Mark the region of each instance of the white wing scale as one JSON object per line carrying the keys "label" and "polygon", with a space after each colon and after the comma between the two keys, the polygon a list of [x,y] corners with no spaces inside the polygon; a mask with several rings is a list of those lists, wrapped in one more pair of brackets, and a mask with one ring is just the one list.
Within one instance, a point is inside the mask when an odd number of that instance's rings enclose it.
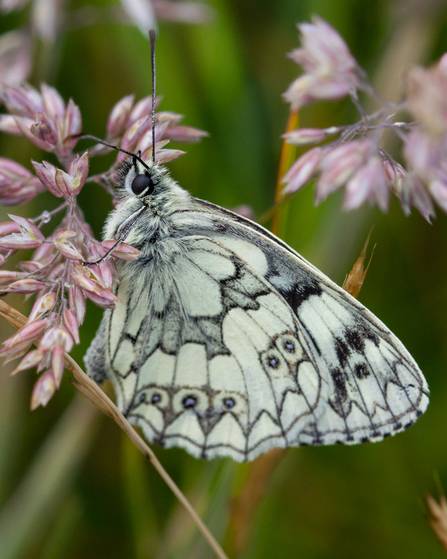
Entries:
{"label": "white wing scale", "polygon": [[428,404],[428,387],[415,362],[394,335],[371,313],[273,235],[249,221],[208,203],[197,201],[197,210],[177,212],[175,216],[176,231],[186,232],[159,242],[159,249],[153,258],[131,264],[140,267],[137,273],[128,273],[116,292],[122,303],[113,311],[108,311],[86,358],[88,370],[98,381],[110,376],[117,393],[118,404],[131,422],[141,426],[147,439],[168,446],[181,446],[196,457],[230,456],[239,461],[252,459],[269,448],[313,444],[353,443],[378,440],[402,430],[414,422]]}

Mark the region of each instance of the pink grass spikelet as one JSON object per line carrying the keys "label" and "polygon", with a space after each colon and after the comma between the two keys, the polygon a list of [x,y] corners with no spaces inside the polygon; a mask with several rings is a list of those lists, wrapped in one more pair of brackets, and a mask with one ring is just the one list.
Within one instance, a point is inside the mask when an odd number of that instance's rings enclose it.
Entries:
{"label": "pink grass spikelet", "polygon": [[[131,245],[123,242],[117,246],[113,252],[113,256],[121,260],[136,260],[141,253],[142,252]],[[111,249],[117,242],[113,240],[107,240],[102,242],[102,247],[107,251]]]}
{"label": "pink grass spikelet", "polygon": [[71,178],[71,186],[70,195],[73,196],[79,194],[87,179],[89,171],[89,162],[88,153],[86,150],[81,156],[77,154],[74,158],[70,165],[69,170],[69,174]]}
{"label": "pink grass spikelet", "polygon": [[357,171],[367,160],[369,153],[374,153],[376,149],[373,143],[368,140],[352,141],[338,146],[332,149],[327,148],[320,164],[321,174],[317,182],[316,202],[317,204],[326,199],[329,194],[342,187]]}
{"label": "pink grass spikelet", "polygon": [[52,370],[48,370],[43,374],[41,376],[35,384],[32,392],[30,408],[32,412],[40,406],[45,407],[48,403],[54,394],[56,390],[57,386],[55,378]]}
{"label": "pink grass spikelet", "polygon": [[434,179],[430,184],[429,189],[432,196],[443,211],[447,213],[447,181],[442,181],[438,179]]}
{"label": "pink grass spikelet", "polygon": [[84,259],[82,255],[72,243],[68,239],[76,236],[78,234],[76,232],[67,230],[58,230],[55,237],[53,240],[53,243],[57,250],[63,254],[67,258],[75,261],[82,262]]}
{"label": "pink grass spikelet", "polygon": [[56,389],[59,389],[61,384],[65,367],[64,366],[64,349],[59,346],[53,349],[51,353],[51,364],[56,386]]}
{"label": "pink grass spikelet", "polygon": [[49,120],[45,114],[39,113],[35,113],[34,117],[35,121],[30,127],[31,133],[39,139],[46,143],[50,146],[56,144],[58,136],[57,132],[54,128],[53,122]]}
{"label": "pink grass spikelet", "polygon": [[98,279],[98,280],[103,287],[109,290],[112,290],[113,282],[113,276],[110,268],[107,261],[105,261],[96,266],[94,273]]}
{"label": "pink grass spikelet", "polygon": [[317,147],[310,150],[303,155],[293,164],[284,177],[282,181],[286,185],[281,194],[290,194],[295,192],[304,186],[317,172],[323,153],[322,148]]}
{"label": "pink grass spikelet", "polygon": [[[158,150],[158,147],[155,160],[159,164],[166,164],[177,159],[187,152],[181,150],[167,149],[162,149]],[[143,159],[147,159],[150,157],[150,153],[151,149],[149,147],[142,155]]]}
{"label": "pink grass spikelet", "polygon": [[48,293],[38,298],[35,302],[33,306],[30,314],[28,318],[28,323],[38,319],[47,314],[52,310],[56,302],[56,293]]}
{"label": "pink grass spikelet", "polygon": [[63,119],[65,111],[65,104],[63,99],[55,88],[43,83],[41,86],[41,93],[43,102],[45,107],[45,111],[48,115],[51,120],[55,122],[59,122]]}
{"label": "pink grass spikelet", "polygon": [[84,321],[86,309],[86,303],[84,294],[82,290],[78,285],[72,284],[69,289],[69,307],[75,316],[78,325],[81,325]]}
{"label": "pink grass spikelet", "polygon": [[[4,33],[0,37],[0,76],[2,76],[2,82],[0,89],[7,85],[15,86],[24,82],[30,73],[32,65],[31,38],[25,29],[14,30]],[[22,4],[23,0],[3,0],[0,4],[0,9],[3,13],[8,12],[12,5]]]}
{"label": "pink grass spikelet", "polygon": [[4,357],[4,364],[21,357],[28,351],[31,346],[32,342],[26,341],[18,343],[11,347],[4,347],[0,352],[0,357]]}
{"label": "pink grass spikelet", "polygon": [[99,296],[101,287],[96,280],[92,279],[92,275],[89,269],[85,271],[82,266],[76,266],[76,271],[72,272],[70,276],[73,281],[80,287],[84,290],[92,292],[98,294]]}
{"label": "pink grass spikelet", "polygon": [[284,96],[287,102],[291,103],[293,108],[297,109],[317,99],[337,99],[345,96],[360,84],[356,72],[357,64],[345,42],[335,29],[321,18],[314,18],[312,23],[303,23],[298,26],[302,47],[291,52],[289,56],[293,61],[304,69],[304,73],[290,85]]}
{"label": "pink grass spikelet", "polygon": [[7,214],[11,219],[20,226],[21,231],[29,233],[30,236],[39,240],[42,241],[44,240],[44,236],[31,220],[18,216],[11,214]]}
{"label": "pink grass spikelet", "polygon": [[389,192],[381,160],[377,155],[368,160],[366,164],[359,169],[346,185],[346,191],[343,206],[346,210],[356,209],[366,201],[370,201],[371,204],[376,203],[382,211],[388,210]]}
{"label": "pink grass spikelet", "polygon": [[18,263],[17,267],[23,271],[27,273],[31,274],[38,271],[44,267],[42,263],[34,261],[22,261]]}
{"label": "pink grass spikelet", "polygon": [[434,137],[443,135],[447,133],[447,69],[443,65],[438,63],[430,68],[423,68],[416,66],[409,71],[407,77],[407,96],[409,109],[418,121],[420,121],[425,131],[430,135]]}
{"label": "pink grass spikelet", "polygon": [[78,140],[74,137],[80,134],[82,130],[82,119],[79,107],[70,99],[66,108],[61,127],[62,135],[62,139],[61,143],[63,147],[69,150],[73,149],[76,145]]}
{"label": "pink grass spikelet", "polygon": [[39,348],[45,350],[52,350],[56,347],[62,347],[65,352],[69,353],[73,346],[73,340],[71,336],[66,329],[62,326],[56,325],[47,330],[43,336],[39,344]]}
{"label": "pink grass spikelet", "polygon": [[98,306],[107,309],[114,309],[117,302],[120,302],[118,298],[114,294],[107,290],[104,289],[99,291],[99,295],[98,293],[87,290],[84,291],[86,297]]}
{"label": "pink grass spikelet", "polygon": [[63,313],[63,317],[64,325],[68,331],[71,335],[76,345],[80,343],[78,324],[76,318],[73,312],[68,309],[64,309]]}
{"label": "pink grass spikelet", "polygon": [[200,129],[185,125],[178,125],[176,126],[168,127],[163,135],[171,141],[193,143],[201,141],[203,137],[207,137],[208,133]]}
{"label": "pink grass spikelet", "polygon": [[[151,95],[143,98],[134,105],[131,111],[127,122],[126,123],[126,128],[133,126],[137,121],[151,114],[152,110],[152,100]],[[156,98],[156,108],[158,105],[161,98]]]}
{"label": "pink grass spikelet", "polygon": [[97,277],[91,269],[76,265],[76,271],[71,274],[71,278],[83,289],[84,295],[95,303],[104,308],[114,308],[115,304],[120,301],[110,290],[103,287],[99,282],[102,282],[102,278],[98,275]]}
{"label": "pink grass spikelet", "polygon": [[36,320],[28,323],[24,326],[15,334],[9,338],[3,343],[3,347],[0,352],[0,355],[10,355],[11,350],[19,346],[21,347],[25,344],[31,345],[43,332],[48,327],[48,322],[45,318],[41,320]]}
{"label": "pink grass spikelet", "polygon": [[4,222],[0,223],[0,237],[13,233],[20,231],[20,227],[19,224],[12,221],[8,221],[10,222]]}
{"label": "pink grass spikelet", "polygon": [[[126,150],[131,152],[135,152],[139,140],[143,137],[145,133],[151,131],[151,119],[147,116],[140,119],[127,128],[125,132],[121,143],[121,147]],[[123,153],[119,153],[117,160],[124,160],[127,156]]]}
{"label": "pink grass spikelet", "polygon": [[44,161],[43,163],[38,163],[32,160],[32,164],[35,170],[36,174],[44,186],[55,196],[59,198],[64,196],[66,194],[60,190],[59,186],[56,181],[56,175],[57,169],[55,166],[48,163]]}
{"label": "pink grass spikelet", "polygon": [[18,125],[14,116],[6,114],[0,114],[0,131],[9,134],[19,136],[21,135],[21,131]]}
{"label": "pink grass spikelet", "polygon": [[19,225],[19,232],[10,234],[0,238],[0,247],[2,248],[19,250],[20,249],[30,249],[39,247],[44,242],[45,238],[38,228],[28,219],[10,214],[8,215],[13,221]]}
{"label": "pink grass spikelet", "polygon": [[12,283],[6,288],[2,291],[5,292],[15,293],[28,294],[35,293],[46,287],[46,283],[37,280],[31,279],[22,279]]}
{"label": "pink grass spikelet", "polygon": [[11,374],[14,375],[21,371],[33,368],[40,364],[46,355],[46,351],[40,349],[36,349],[28,352],[23,358],[18,365]]}
{"label": "pink grass spikelet", "polygon": [[123,98],[114,105],[109,115],[107,123],[107,137],[111,140],[120,136],[124,133],[127,121],[128,121],[134,101],[134,95],[128,95]]}
{"label": "pink grass spikelet", "polygon": [[[8,87],[5,91],[3,97],[8,110],[14,115],[16,124],[21,134],[43,150],[49,152],[55,152],[58,157],[64,163],[71,158],[71,149],[77,144],[77,139],[72,137],[80,133],[82,128],[81,114],[78,107],[70,100],[67,106],[55,88],[42,83],[40,92],[27,84],[23,87]],[[11,133],[17,132],[9,126]],[[2,127],[6,132],[7,123]]]}
{"label": "pink grass spikelet", "polygon": [[25,276],[25,274],[18,272],[4,270],[0,270],[0,284],[3,284],[8,283],[12,281],[15,281]]}
{"label": "pink grass spikelet", "polygon": [[39,126],[39,122],[31,119],[27,117],[22,117],[16,116],[16,122],[20,130],[21,134],[35,145],[46,152],[50,152],[54,151],[54,144],[41,137],[38,131]]}
{"label": "pink grass spikelet", "polygon": [[407,173],[403,183],[402,193],[400,199],[402,208],[405,214],[409,215],[411,210],[411,206],[414,206],[420,213],[426,221],[430,222],[431,217],[435,215],[434,207],[428,192],[421,180],[413,173]]}
{"label": "pink grass spikelet", "polygon": [[45,107],[41,95],[37,90],[28,84],[22,87],[19,86],[15,87],[12,86],[6,87],[3,93],[3,99],[8,109],[13,115],[26,116],[31,119],[33,118],[35,113],[45,113]]}
{"label": "pink grass spikelet", "polygon": [[44,190],[42,185],[38,179],[30,173],[27,169],[15,162],[9,159],[0,157],[0,203],[7,206],[18,205],[24,204],[33,199],[36,195]]}
{"label": "pink grass spikelet", "polygon": [[288,133],[283,136],[288,143],[299,146],[304,145],[319,143],[323,141],[326,137],[326,133],[324,130],[317,128],[303,128],[301,129],[294,130]]}

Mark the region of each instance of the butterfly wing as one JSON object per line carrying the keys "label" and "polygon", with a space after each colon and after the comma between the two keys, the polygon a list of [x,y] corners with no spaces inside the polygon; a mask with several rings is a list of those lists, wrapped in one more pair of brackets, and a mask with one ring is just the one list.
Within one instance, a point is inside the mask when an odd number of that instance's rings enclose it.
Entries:
{"label": "butterfly wing", "polygon": [[429,390],[425,379],[414,360],[402,344],[381,321],[356,300],[282,241],[260,226],[230,211],[197,199],[197,211],[179,214],[180,227],[189,227],[197,232],[205,231],[221,244],[234,251],[266,280],[276,292],[289,305],[298,321],[298,329],[311,348],[311,358],[317,372],[328,386],[326,408],[318,417],[314,436],[309,436],[304,430],[295,444],[327,444],[340,443],[351,444],[367,441],[376,441],[401,431],[412,425],[427,408]]}
{"label": "butterfly wing", "polygon": [[239,461],[252,459],[269,448],[310,444],[354,443],[366,440],[379,440],[408,426],[425,410],[428,402],[425,380],[410,355],[388,329],[361,305],[283,243],[255,224],[207,203],[198,202],[197,210],[178,212],[176,219],[177,231],[189,231],[189,236],[171,240],[162,257],[146,263],[137,276],[138,284],[129,280],[120,283],[118,296],[123,302],[113,311],[107,311],[100,329],[86,357],[88,371],[99,380],[106,376],[112,379],[119,404],[131,422],[141,426],[147,439],[168,446],[181,446],[196,457],[230,456]]}

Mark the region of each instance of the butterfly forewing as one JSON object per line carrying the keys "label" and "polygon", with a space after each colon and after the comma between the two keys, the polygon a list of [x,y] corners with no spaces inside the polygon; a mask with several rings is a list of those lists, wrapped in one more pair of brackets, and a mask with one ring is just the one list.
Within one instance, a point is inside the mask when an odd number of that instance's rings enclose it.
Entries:
{"label": "butterfly forewing", "polygon": [[249,460],[274,447],[377,441],[412,424],[428,405],[428,387],[418,367],[403,345],[374,315],[276,237],[258,225],[207,202],[182,197],[176,206],[179,187],[174,185],[171,199],[163,192],[165,220],[136,224],[135,241],[143,254],[138,261],[121,264],[121,281],[115,292],[121,301],[113,311],[106,311],[101,327],[85,359],[90,374],[99,381],[109,377],[113,382],[119,406],[131,422],[141,427],[148,440],[167,446],[181,446],[196,457],[230,456],[239,461]]}

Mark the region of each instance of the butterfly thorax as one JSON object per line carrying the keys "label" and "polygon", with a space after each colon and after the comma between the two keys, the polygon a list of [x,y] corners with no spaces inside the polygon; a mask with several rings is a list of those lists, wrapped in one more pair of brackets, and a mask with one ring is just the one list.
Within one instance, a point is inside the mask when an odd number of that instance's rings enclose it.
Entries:
{"label": "butterfly thorax", "polygon": [[[193,209],[193,200],[189,193],[180,187],[170,176],[165,167],[149,162],[146,170],[138,161],[134,163],[126,160],[117,175],[116,191],[119,202],[116,208],[108,217],[104,230],[104,239],[112,239],[120,237],[122,224],[143,210],[132,226],[125,241],[146,253],[145,246],[154,245],[159,241],[172,236],[175,231],[175,213]],[[153,183],[153,190],[147,194],[137,195],[132,191],[132,182],[136,176],[148,176]],[[153,246],[148,249],[150,253],[157,249]]]}

